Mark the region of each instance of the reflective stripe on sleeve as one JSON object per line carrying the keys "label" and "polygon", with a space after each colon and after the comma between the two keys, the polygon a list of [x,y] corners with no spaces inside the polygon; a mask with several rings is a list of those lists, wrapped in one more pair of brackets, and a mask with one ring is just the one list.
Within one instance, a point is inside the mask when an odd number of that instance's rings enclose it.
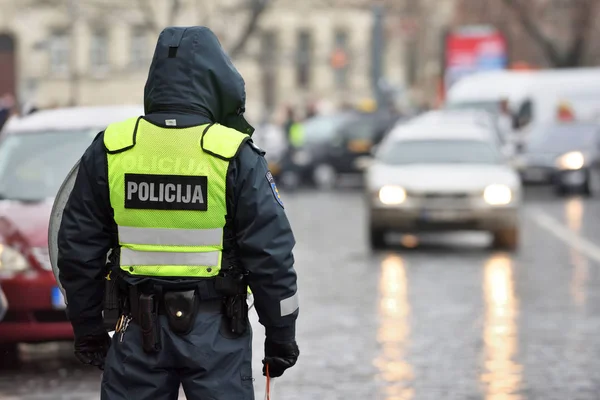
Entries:
{"label": "reflective stripe on sleeve", "polygon": [[299,307],[299,302],[298,295],[297,293],[292,296],[286,299],[280,301],[280,311],[281,317],[283,317],[294,313]]}
{"label": "reflective stripe on sleeve", "polygon": [[223,228],[207,229],[179,229],[157,228],[146,228],[122,226],[118,226],[119,239],[120,243],[132,244],[155,245],[178,246],[220,246],[223,238]]}
{"label": "reflective stripe on sleeve", "polygon": [[123,266],[152,266],[156,265],[197,266],[218,266],[220,251],[206,252],[159,252],[137,251],[126,248],[121,248],[120,263]]}

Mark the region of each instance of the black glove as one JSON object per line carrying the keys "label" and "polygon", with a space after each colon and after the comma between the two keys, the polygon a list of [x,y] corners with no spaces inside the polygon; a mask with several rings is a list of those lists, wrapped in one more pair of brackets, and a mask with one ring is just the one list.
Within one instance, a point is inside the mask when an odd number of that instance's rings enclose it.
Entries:
{"label": "black glove", "polygon": [[294,366],[300,354],[298,346],[295,341],[284,343],[278,343],[267,340],[265,342],[265,357],[263,360],[263,375],[266,376],[266,366],[268,363],[269,369],[269,376],[274,378],[282,376],[285,370]]}
{"label": "black glove", "polygon": [[81,363],[97,367],[102,370],[104,369],[104,363],[111,341],[110,337],[107,332],[102,334],[94,335],[87,335],[80,338],[76,338],[74,346],[75,350],[75,355]]}

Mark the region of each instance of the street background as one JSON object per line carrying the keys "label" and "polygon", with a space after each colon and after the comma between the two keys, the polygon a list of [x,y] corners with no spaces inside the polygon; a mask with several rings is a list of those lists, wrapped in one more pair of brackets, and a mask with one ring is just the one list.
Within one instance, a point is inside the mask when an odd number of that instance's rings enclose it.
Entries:
{"label": "street background", "polygon": [[[491,235],[482,232],[391,234],[386,249],[372,248],[369,241],[369,197],[360,175],[340,184],[331,182],[331,168],[310,170],[307,186],[295,168],[311,163],[296,159],[314,154],[292,142],[291,127],[343,112],[367,114],[386,121],[386,135],[398,123],[430,110],[444,108],[448,89],[465,77],[488,71],[575,71],[600,65],[599,0],[21,0],[0,0],[0,130],[6,121],[66,107],[142,104],[144,85],[158,33],[168,25],[205,25],[213,29],[246,80],[248,120],[257,128],[256,143],[265,148],[298,243],[294,253],[299,280],[300,314],[296,336],[301,353],[298,364],[277,381],[273,400],[331,400],[354,399],[401,400],[600,400],[600,204],[597,193],[558,195],[551,185],[525,185],[518,211],[518,247],[503,250],[495,247]],[[1,366],[0,400],[99,399],[100,371],[80,365],[72,356],[72,342],[19,343],[19,361]],[[264,331],[251,311],[254,334],[254,372],[256,399],[263,399],[265,382],[261,372]],[[0,287],[8,288],[14,275],[5,275],[0,262]],[[511,104],[512,119],[517,119],[518,104]],[[5,324],[13,323],[10,302]]]}
{"label": "street background", "polygon": [[[527,195],[529,203],[523,211],[523,247],[516,255],[488,250],[489,238],[484,234],[424,236],[415,249],[397,248],[372,254],[366,245],[364,215],[361,196],[352,189],[333,194],[282,194],[298,243],[296,253],[302,309],[298,325],[298,340],[301,350],[300,362],[276,383],[275,399],[506,399],[597,399],[600,388],[598,365],[600,318],[599,298],[600,278],[600,245],[596,221],[600,212],[598,202],[575,197],[565,201],[547,200],[548,192],[537,187]],[[79,366],[71,357],[71,346],[51,344],[28,347],[26,362],[20,369],[0,373],[0,395],[2,399],[99,399],[99,371]],[[260,373],[263,332],[253,313],[254,339],[254,372],[257,398],[261,399],[265,384]]]}

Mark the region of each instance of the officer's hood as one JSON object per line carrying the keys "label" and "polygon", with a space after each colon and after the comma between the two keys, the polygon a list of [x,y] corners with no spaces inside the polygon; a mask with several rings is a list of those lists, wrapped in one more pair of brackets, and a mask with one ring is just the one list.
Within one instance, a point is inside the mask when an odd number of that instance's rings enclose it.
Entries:
{"label": "officer's hood", "polygon": [[236,129],[244,133],[252,134],[254,130],[246,121],[243,116],[245,109],[245,82],[230,60],[214,33],[205,27],[170,27],[163,30],[159,36],[145,88],[144,97],[145,113],[172,112],[199,115],[205,117],[211,121]]}

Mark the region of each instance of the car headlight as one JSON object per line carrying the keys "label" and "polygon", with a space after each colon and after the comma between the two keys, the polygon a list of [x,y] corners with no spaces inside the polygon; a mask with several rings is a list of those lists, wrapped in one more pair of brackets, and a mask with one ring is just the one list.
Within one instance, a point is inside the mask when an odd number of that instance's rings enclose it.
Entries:
{"label": "car headlight", "polygon": [[25,257],[21,253],[15,249],[4,244],[0,244],[0,272],[21,272],[29,269],[29,264]]}
{"label": "car headlight", "polygon": [[407,195],[405,189],[399,186],[386,185],[382,187],[379,191],[379,199],[383,204],[388,205],[397,205],[403,203],[406,199]]}
{"label": "car headlight", "polygon": [[576,170],[581,169],[584,165],[585,161],[585,157],[581,152],[577,151],[573,151],[565,154],[561,156],[556,160],[556,164],[559,169],[564,170]]}
{"label": "car headlight", "polygon": [[486,187],[483,194],[483,197],[486,203],[496,206],[497,205],[505,205],[509,204],[512,200],[512,191],[508,186],[499,184],[493,184]]}
{"label": "car headlight", "polygon": [[300,152],[296,152],[293,156],[293,162],[298,165],[303,166],[310,164],[311,160],[310,154],[305,151],[298,151]]}

